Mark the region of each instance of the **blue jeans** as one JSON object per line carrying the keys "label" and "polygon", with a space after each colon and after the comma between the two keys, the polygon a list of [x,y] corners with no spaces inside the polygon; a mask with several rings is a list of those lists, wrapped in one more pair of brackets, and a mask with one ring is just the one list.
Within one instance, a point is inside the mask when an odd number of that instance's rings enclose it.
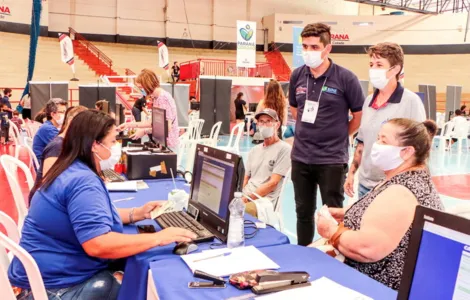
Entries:
{"label": "blue jeans", "polygon": [[[120,287],[121,286],[110,271],[107,270],[103,270],[84,282],[80,284],[71,287],[59,289],[47,289],[46,292],[49,300],[100,300],[105,299],[110,300],[117,299]],[[17,297],[18,300],[34,300],[31,290],[25,289]]]}
{"label": "blue jeans", "polygon": [[358,200],[362,198],[367,194],[369,193],[371,189],[368,188],[359,183],[358,190]]}

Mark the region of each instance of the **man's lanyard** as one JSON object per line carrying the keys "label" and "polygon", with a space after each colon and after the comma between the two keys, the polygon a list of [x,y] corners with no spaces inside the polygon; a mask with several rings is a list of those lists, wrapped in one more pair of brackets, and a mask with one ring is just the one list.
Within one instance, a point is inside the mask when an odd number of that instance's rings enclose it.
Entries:
{"label": "man's lanyard", "polygon": [[[328,78],[326,77],[322,86],[321,91],[319,95],[317,101],[319,106],[320,99],[322,95],[323,91],[323,89],[326,83]],[[309,80],[310,74],[307,78],[307,93],[306,100],[309,100]]]}

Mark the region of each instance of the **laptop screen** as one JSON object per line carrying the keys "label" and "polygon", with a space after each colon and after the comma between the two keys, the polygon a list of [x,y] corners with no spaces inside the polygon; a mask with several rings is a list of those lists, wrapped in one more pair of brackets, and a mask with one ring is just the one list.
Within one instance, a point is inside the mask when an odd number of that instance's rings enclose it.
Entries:
{"label": "laptop screen", "polygon": [[205,206],[218,215],[220,219],[225,220],[228,209],[228,205],[233,195],[231,195],[233,175],[235,167],[233,162],[224,161],[213,157],[203,151],[199,151],[195,163],[193,187],[191,199]]}
{"label": "laptop screen", "polygon": [[409,300],[422,299],[470,299],[470,235],[426,221],[425,221],[420,242],[417,259],[409,296]]}

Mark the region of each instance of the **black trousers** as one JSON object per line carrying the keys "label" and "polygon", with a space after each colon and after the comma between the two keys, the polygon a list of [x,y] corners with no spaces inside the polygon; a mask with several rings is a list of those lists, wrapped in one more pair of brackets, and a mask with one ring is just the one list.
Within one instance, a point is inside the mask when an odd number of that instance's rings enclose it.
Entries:
{"label": "black trousers", "polygon": [[348,164],[322,165],[310,165],[295,161],[292,161],[292,179],[294,187],[297,219],[297,234],[298,244],[305,246],[312,242],[314,234],[314,214],[316,210],[316,204],[317,186],[319,187],[323,204],[325,204],[329,207],[343,207],[344,195],[344,183],[348,168]]}

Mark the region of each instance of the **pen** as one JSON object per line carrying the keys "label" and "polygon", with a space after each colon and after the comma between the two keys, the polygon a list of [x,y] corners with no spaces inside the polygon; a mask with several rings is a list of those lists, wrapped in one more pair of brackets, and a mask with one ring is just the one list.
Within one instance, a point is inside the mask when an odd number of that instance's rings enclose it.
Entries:
{"label": "pen", "polygon": [[230,251],[229,253],[225,253],[212,256],[196,260],[193,261],[193,263],[194,263],[210,259],[220,257],[227,256],[231,254]]}
{"label": "pen", "polygon": [[135,198],[133,197],[127,197],[129,198],[125,198],[113,200],[114,203],[118,202],[125,201],[133,200]]}

